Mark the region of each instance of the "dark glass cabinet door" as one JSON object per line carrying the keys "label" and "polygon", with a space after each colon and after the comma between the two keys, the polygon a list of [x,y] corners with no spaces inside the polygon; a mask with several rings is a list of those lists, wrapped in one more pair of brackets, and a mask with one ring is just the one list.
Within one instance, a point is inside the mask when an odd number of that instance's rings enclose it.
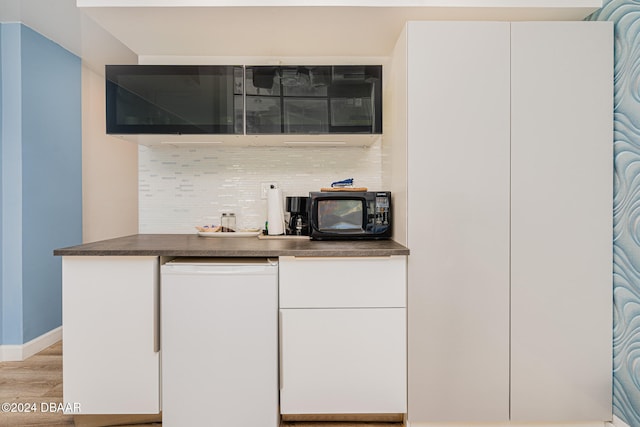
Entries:
{"label": "dark glass cabinet door", "polygon": [[243,99],[243,66],[238,66],[106,65],[107,133],[114,134],[243,134],[243,119],[244,106]]}
{"label": "dark glass cabinet door", "polygon": [[309,134],[352,133],[375,134],[382,133],[382,66],[288,66],[284,67],[262,66],[247,66],[245,76],[246,104],[246,134]]}

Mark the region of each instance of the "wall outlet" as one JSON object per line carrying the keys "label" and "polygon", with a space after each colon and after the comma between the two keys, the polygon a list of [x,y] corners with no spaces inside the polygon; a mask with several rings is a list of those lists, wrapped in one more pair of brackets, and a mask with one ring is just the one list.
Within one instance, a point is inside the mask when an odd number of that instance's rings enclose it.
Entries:
{"label": "wall outlet", "polygon": [[273,182],[262,182],[261,185],[261,199],[267,199],[268,195],[268,191],[271,187],[273,184],[273,186],[277,186],[277,183]]}

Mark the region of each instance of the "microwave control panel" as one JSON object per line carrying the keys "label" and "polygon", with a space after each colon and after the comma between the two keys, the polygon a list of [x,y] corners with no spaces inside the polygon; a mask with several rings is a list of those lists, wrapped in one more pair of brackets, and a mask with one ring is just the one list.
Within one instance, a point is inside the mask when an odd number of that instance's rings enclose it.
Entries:
{"label": "microwave control panel", "polygon": [[390,207],[390,195],[387,193],[377,193],[375,200],[375,211],[374,209],[375,223],[377,225],[389,225],[390,221],[389,215]]}

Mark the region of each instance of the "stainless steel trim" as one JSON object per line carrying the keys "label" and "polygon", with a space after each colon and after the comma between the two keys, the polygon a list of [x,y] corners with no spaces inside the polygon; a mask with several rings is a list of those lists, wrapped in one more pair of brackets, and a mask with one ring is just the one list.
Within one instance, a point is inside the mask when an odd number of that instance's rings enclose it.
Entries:
{"label": "stainless steel trim", "polygon": [[282,333],[282,312],[280,309],[278,312],[278,343],[279,377],[279,389],[282,390],[283,388],[283,357],[282,338],[283,334]]}
{"label": "stainless steel trim", "polygon": [[155,273],[153,289],[153,303],[154,307],[153,312],[154,319],[153,320],[153,352],[157,354],[160,350],[161,345],[160,340],[160,277],[160,262],[159,258],[156,263],[155,269]]}

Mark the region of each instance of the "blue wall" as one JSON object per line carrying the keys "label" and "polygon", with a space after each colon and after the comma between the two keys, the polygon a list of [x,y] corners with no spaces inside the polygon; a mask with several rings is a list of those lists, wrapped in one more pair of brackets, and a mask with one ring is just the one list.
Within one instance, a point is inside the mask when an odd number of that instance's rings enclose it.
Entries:
{"label": "blue wall", "polygon": [[[81,76],[81,59],[27,27],[22,26],[22,97],[23,115],[22,120],[23,229],[22,233],[23,251],[23,301],[24,343],[60,325],[62,317],[61,282],[61,259],[51,254],[55,248],[76,244],[82,240]],[[38,260],[38,269],[31,265],[32,259]]]}
{"label": "blue wall", "polygon": [[603,8],[589,19],[614,22],[615,40],[614,97],[614,238],[614,297],[613,386],[614,414],[632,427],[640,427],[640,0],[605,0]]}
{"label": "blue wall", "polygon": [[21,158],[22,120],[21,85],[21,49],[20,24],[1,24],[0,31],[2,35],[2,112],[2,269],[2,288],[3,298],[2,303],[3,331],[2,344],[22,344],[22,254],[21,230],[22,226]]}
{"label": "blue wall", "polygon": [[[10,34],[12,38],[2,45],[2,64],[9,62],[14,72],[11,77],[2,72],[3,93],[11,86],[12,97],[3,97],[2,111],[13,110],[12,121],[3,120],[1,125],[18,127],[14,136],[2,139],[2,217],[3,221],[2,252],[3,334],[0,344],[23,344],[61,325],[61,259],[52,255],[54,248],[75,244],[82,240],[81,97],[81,62],[79,58],[24,25],[18,24],[0,24],[3,36]],[[5,46],[12,55],[5,55]]]}
{"label": "blue wall", "polygon": [[[2,175],[2,134],[3,124],[2,115],[3,111],[2,106],[3,106],[2,95],[2,66],[3,62],[2,47],[2,28],[0,25],[0,242],[2,242],[2,217]],[[0,344],[2,343],[3,331],[3,315],[4,309],[3,309],[2,274],[2,246],[0,243]]]}

